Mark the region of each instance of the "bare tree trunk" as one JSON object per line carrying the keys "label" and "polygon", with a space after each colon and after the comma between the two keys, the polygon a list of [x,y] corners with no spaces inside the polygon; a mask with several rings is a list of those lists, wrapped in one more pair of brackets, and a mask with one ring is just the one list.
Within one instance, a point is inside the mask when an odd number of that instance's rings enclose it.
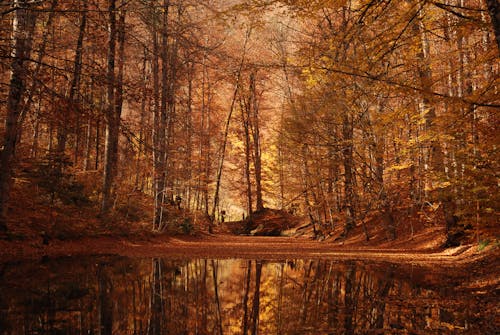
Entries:
{"label": "bare tree trunk", "polygon": [[14,164],[14,157],[17,143],[21,129],[20,116],[22,109],[22,100],[26,85],[27,68],[26,61],[30,56],[36,18],[31,8],[30,1],[24,0],[17,0],[13,2],[16,8],[14,12],[13,27],[12,33],[13,37],[13,44],[11,70],[11,74],[7,104],[5,131],[3,143],[3,149],[0,156],[0,230],[7,230],[6,223],[7,205],[10,194]]}
{"label": "bare tree trunk", "polygon": [[[250,167],[251,157],[250,148],[251,142],[250,144],[249,124],[250,112],[249,110],[250,106],[242,101],[240,101],[241,114],[244,132],[245,138],[245,166],[244,170],[246,183],[247,207],[247,211],[248,215],[246,229],[248,233],[252,224],[253,210],[252,195],[252,191],[251,174]],[[239,98],[242,100],[244,98]]]}
{"label": "bare tree trunk", "polygon": [[193,113],[192,109],[193,101],[193,84],[194,78],[195,64],[193,60],[189,65],[188,80],[188,89],[186,119],[186,136],[188,137],[187,142],[186,158],[187,164],[186,168],[187,190],[186,189],[187,194],[186,201],[188,210],[192,209],[191,208],[192,190],[192,184],[193,168],[192,164],[193,158]]}
{"label": "bare tree trunk", "polygon": [[[41,45],[39,47],[38,54],[36,62],[36,66],[31,77],[33,78],[31,86],[28,90],[28,97],[23,107],[23,114],[21,117],[22,121],[28,112],[29,112],[35,93],[39,90],[40,82],[38,78],[42,64],[44,58],[50,32],[52,28],[53,20],[56,12],[55,9],[59,0],[52,0],[47,20],[45,24],[45,29],[43,33]],[[37,158],[38,152],[38,145],[40,129],[40,119],[39,114],[41,106],[42,91],[39,92],[38,107],[37,112],[33,116],[34,123],[33,140],[31,152],[31,157]],[[20,137],[19,141],[21,141]]]}
{"label": "bare tree trunk", "polygon": [[[163,5],[163,16],[161,34],[161,52],[160,57],[162,61],[161,80],[161,98],[159,94],[160,101],[158,105],[159,109],[157,113],[154,126],[156,131],[155,160],[156,164],[155,177],[156,186],[155,201],[155,206],[154,229],[161,229],[163,218],[163,206],[166,196],[166,178],[167,168],[166,164],[167,148],[167,115],[169,87],[168,68],[169,63],[168,59],[169,49],[168,41],[169,35],[168,28],[168,24],[170,4],[169,0],[164,0]],[[155,54],[156,62],[158,62],[157,53],[159,51],[157,45]],[[156,64],[157,69],[159,70],[158,64]]]}
{"label": "bare tree trunk", "polygon": [[95,148],[95,156],[94,169],[97,170],[98,170],[99,166],[101,151],[100,153],[100,147],[101,127],[101,122],[100,118],[98,118],[96,124],[96,129]]}
{"label": "bare tree trunk", "polygon": [[[431,139],[429,145],[430,148],[429,157],[430,164],[433,174],[432,178],[437,179],[445,174],[444,163],[444,155],[440,141],[436,134],[438,133],[435,122],[436,118],[436,113],[435,108],[431,103],[430,99],[424,93],[421,98],[422,100],[421,104],[424,115],[426,131],[430,134]],[[424,92],[430,92],[432,84],[432,72],[430,64],[430,47],[423,21],[420,20],[418,26],[415,24],[414,30],[419,33],[421,45],[418,51],[417,56],[419,63],[419,78]],[[451,192],[448,187],[440,190],[439,199],[441,201],[446,227],[447,240],[446,243],[447,246],[454,246],[460,243],[455,239],[455,234],[458,226],[457,224],[458,218],[454,215],[455,209],[455,204]]]}
{"label": "bare tree trunk", "polygon": [[82,64],[83,42],[86,27],[87,11],[87,1],[83,1],[84,6],[82,13],[80,25],[73,66],[73,73],[67,104],[63,110],[63,114],[61,118],[61,122],[58,127],[57,138],[57,154],[63,155],[65,151],[68,133],[69,114],[75,112],[77,108],[77,103],[75,100],[79,86],[80,81]]}
{"label": "bare tree trunk", "polygon": [[[206,182],[206,178],[202,172],[203,171],[203,164],[208,164],[208,162],[204,161],[205,157],[204,152],[204,146],[205,140],[207,136],[205,133],[205,91],[206,70],[206,66],[207,56],[205,51],[202,61],[202,71],[201,86],[200,127],[200,138],[198,148],[199,155],[197,176],[198,174],[196,189],[196,195],[195,206],[196,210],[200,210],[201,206],[202,186],[204,191],[203,193],[207,192],[207,199],[208,197],[208,186]],[[209,216],[208,208],[205,208],[205,213]]]}
{"label": "bare tree trunk", "polygon": [[[396,230],[391,201],[387,194],[384,182],[384,164],[385,166],[384,158],[386,145],[385,144],[385,133],[372,135],[375,148],[375,181],[379,188],[382,211],[382,217],[386,226],[386,232],[390,240],[396,239]],[[384,107],[379,103],[379,113],[383,115]],[[368,242],[369,236],[366,235]]]}
{"label": "bare tree trunk", "polygon": [[355,225],[355,220],[354,187],[353,164],[354,164],[353,153],[353,124],[346,112],[343,116],[343,126],[342,130],[344,146],[343,147],[344,182],[345,212],[345,222],[344,235],[346,238],[349,232]]}
{"label": "bare tree trunk", "polygon": [[255,171],[256,191],[256,210],[259,211],[264,209],[262,194],[262,187],[261,183],[262,179],[262,166],[261,155],[260,138],[259,119],[258,115],[259,111],[259,101],[257,96],[256,85],[255,73],[252,73],[250,77],[250,90],[251,102],[250,107],[252,115],[251,116],[252,131],[254,148],[254,167]]}
{"label": "bare tree trunk", "polygon": [[[144,143],[143,143],[145,139],[144,134],[146,107],[148,100],[147,82],[149,77],[148,75],[147,60],[147,50],[145,46],[144,50],[144,54],[142,70],[142,87],[141,110],[140,121],[139,140],[137,156],[136,161],[136,165],[135,180],[134,184],[136,189],[139,189],[139,180],[141,172],[140,169],[140,165],[141,157],[143,153],[143,147],[145,147]],[[142,191],[142,186],[140,188]]]}
{"label": "bare tree trunk", "polygon": [[[177,122],[176,103],[176,97],[178,81],[177,74],[179,66],[178,62],[179,58],[179,39],[175,32],[172,34],[171,51],[167,55],[167,62],[169,70],[167,74],[167,116],[166,149],[165,162],[166,169],[165,182],[168,191],[166,194],[172,202],[174,199],[174,192],[179,192],[175,187],[179,174],[174,172],[176,168],[175,166],[176,160],[172,159],[171,155],[172,149],[176,147],[176,136],[175,131],[178,129],[175,127]],[[180,22],[183,11],[182,2],[177,4],[177,22]],[[170,0],[168,0],[165,6],[170,5]]]}
{"label": "bare tree trunk", "polygon": [[86,171],[90,170],[90,156],[92,141],[92,120],[89,116],[89,118],[87,121],[87,126],[86,141],[85,146],[84,161],[83,166],[84,164],[84,171]]}
{"label": "bare tree trunk", "polygon": [[500,3],[496,0],[486,0],[486,2],[488,9],[489,15],[490,13],[491,22],[495,35],[496,40],[499,51],[500,53]]}
{"label": "bare tree trunk", "polygon": [[116,81],[115,73],[116,41],[117,37],[116,16],[116,0],[109,0],[108,15],[109,13],[109,34],[106,78],[107,82],[107,108],[105,116],[106,120],[105,145],[104,171],[103,176],[103,190],[101,208],[101,212],[106,213],[111,208],[112,188],[115,177],[115,164],[117,160],[117,141],[114,140],[118,138],[119,132],[115,113],[116,111],[115,89]]}
{"label": "bare tree trunk", "polygon": [[153,51],[152,60],[153,92],[153,172],[154,211],[153,230],[157,229],[161,221],[162,192],[164,191],[161,158],[163,152],[160,147],[160,140],[164,138],[164,133],[160,134],[161,127],[160,126],[160,105],[159,82],[159,54],[158,35],[157,28],[153,27],[151,32],[152,36]]}
{"label": "bare tree trunk", "polygon": [[41,106],[41,104],[39,100],[37,110],[34,116],[33,134],[32,141],[31,151],[30,154],[32,158],[37,159],[38,157],[39,138],[40,132],[40,119],[39,115]]}

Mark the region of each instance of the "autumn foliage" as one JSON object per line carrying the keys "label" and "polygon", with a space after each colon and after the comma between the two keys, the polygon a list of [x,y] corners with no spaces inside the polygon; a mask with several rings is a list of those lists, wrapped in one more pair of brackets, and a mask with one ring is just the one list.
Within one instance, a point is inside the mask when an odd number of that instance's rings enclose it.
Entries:
{"label": "autumn foliage", "polygon": [[168,218],[177,206],[200,217],[211,231],[221,219],[252,222],[253,212],[273,207],[306,218],[320,236],[348,237],[354,228],[362,229],[367,241],[373,226],[382,227],[386,239],[396,239],[401,231],[413,231],[414,224],[443,226],[448,247],[472,238],[479,240],[497,236],[498,199],[499,22],[498,5],[491,1],[469,0],[424,1],[418,0],[392,1],[226,1],[154,0],[34,1],[18,0],[0,3],[0,108],[2,148],[0,182],[1,229],[13,228],[22,217],[16,208],[30,199],[45,207],[85,206],[101,218],[133,212],[153,230],[162,231],[178,224]]}

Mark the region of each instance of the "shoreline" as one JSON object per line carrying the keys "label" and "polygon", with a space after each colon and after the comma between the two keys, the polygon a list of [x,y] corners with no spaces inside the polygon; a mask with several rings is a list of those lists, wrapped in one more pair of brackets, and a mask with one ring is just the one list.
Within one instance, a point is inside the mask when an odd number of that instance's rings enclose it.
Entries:
{"label": "shoreline", "polygon": [[396,263],[419,264],[455,265],[474,262],[492,253],[498,256],[500,252],[499,248],[495,247],[491,251],[485,250],[479,251],[477,245],[468,245],[447,249],[430,248],[426,249],[417,249],[391,248],[357,245],[343,245],[339,243],[327,241],[320,242],[304,238],[284,237],[257,237],[224,235],[184,236],[177,236],[157,235],[144,237],[121,237],[113,236],[89,237],[73,240],[51,240],[48,245],[44,245],[41,240],[0,241],[0,262],[31,260],[47,257],[53,258],[62,257],[85,256],[114,255],[136,258],[158,257],[171,258],[205,258],[224,259],[233,258],[274,260],[297,259],[327,259],[383,261]]}

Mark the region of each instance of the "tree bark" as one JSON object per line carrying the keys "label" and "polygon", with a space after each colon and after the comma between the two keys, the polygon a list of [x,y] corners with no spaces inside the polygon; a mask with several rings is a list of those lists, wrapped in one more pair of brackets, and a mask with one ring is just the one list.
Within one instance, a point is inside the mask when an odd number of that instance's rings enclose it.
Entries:
{"label": "tree bark", "polygon": [[264,209],[262,193],[262,172],[261,149],[260,144],[259,113],[259,102],[257,96],[256,86],[255,73],[252,73],[250,77],[250,90],[251,102],[250,106],[251,116],[252,133],[254,148],[254,167],[255,171],[256,191],[256,210],[259,211]]}
{"label": "tree bark", "polygon": [[[49,35],[52,28],[53,20],[56,12],[55,9],[59,0],[52,0],[47,20],[45,24],[45,29],[42,37],[42,41],[39,47],[35,68],[32,75],[33,80],[28,92],[28,96],[23,107],[23,112],[20,120],[23,121],[27,113],[28,113],[33,102],[33,98],[36,92],[39,91],[40,83],[38,79],[42,64],[46,51]],[[33,115],[34,125],[33,138],[31,152],[31,157],[37,158],[38,152],[38,146],[40,130],[40,114],[42,93],[40,89],[39,96],[37,112]],[[21,135],[20,137],[19,141],[21,141]]]}
{"label": "tree bark", "polygon": [[353,167],[354,163],[353,152],[353,126],[348,114],[345,111],[343,117],[342,132],[344,145],[343,146],[344,183],[345,217],[344,235],[346,238],[350,231],[355,225],[354,190],[354,182]]}
{"label": "tree bark", "polygon": [[7,230],[6,223],[7,205],[10,195],[16,147],[21,129],[20,117],[22,109],[22,100],[26,85],[26,79],[28,70],[26,61],[30,56],[36,18],[31,8],[30,1],[24,0],[17,0],[13,2],[15,7],[12,31],[13,41],[11,72],[7,105],[5,132],[3,142],[3,149],[0,155],[0,230]]}
{"label": "tree bark", "polygon": [[160,147],[160,139],[162,135],[160,133],[160,119],[159,68],[159,54],[158,35],[157,28],[153,27],[151,32],[152,36],[153,51],[152,58],[153,93],[153,102],[152,106],[153,110],[153,181],[154,203],[154,208],[153,231],[158,228],[161,221],[162,192],[164,191],[161,158],[163,152]]}
{"label": "tree bark", "polygon": [[[155,144],[154,148],[155,152],[155,206],[154,229],[161,229],[162,224],[163,208],[166,196],[166,175],[167,135],[167,124],[168,92],[169,85],[168,76],[168,56],[169,52],[168,37],[168,24],[170,4],[168,0],[164,0],[163,5],[163,15],[161,31],[161,54],[156,37],[152,37],[155,39],[153,47],[154,56],[153,72],[157,72],[154,74],[155,106],[155,118],[154,122],[155,136]],[[159,72],[158,56],[162,59],[161,82],[161,96],[160,96],[158,72]]]}
{"label": "tree bark", "polygon": [[[435,119],[437,118],[435,108],[430,100],[425,94],[425,92],[431,92],[432,82],[432,73],[430,61],[430,47],[423,21],[421,19],[414,27],[414,31],[419,33],[420,41],[420,46],[417,53],[417,58],[419,62],[419,69],[418,73],[422,89],[421,104],[421,111],[424,115],[426,132],[430,135],[428,159],[431,167],[432,176],[430,182],[433,183],[445,175],[444,156],[440,140],[437,135],[439,130],[436,128]],[[438,198],[441,202],[446,228],[447,241],[445,242],[446,246],[456,246],[460,242],[456,239],[456,235],[458,228],[458,218],[454,215],[455,209],[455,204],[449,187],[442,189],[440,186]]]}
{"label": "tree bark", "polygon": [[105,116],[106,121],[105,142],[104,172],[103,175],[103,190],[101,208],[101,213],[107,213],[111,206],[112,188],[115,177],[115,166],[117,159],[117,141],[115,142],[119,135],[119,131],[115,113],[116,112],[115,87],[116,83],[115,70],[116,44],[117,35],[116,18],[116,0],[109,0],[108,6],[109,23],[108,21],[109,36],[107,62],[107,72],[106,76],[107,84],[107,108]]}
{"label": "tree bark", "polygon": [[185,175],[187,183],[186,196],[187,194],[186,201],[188,210],[191,210],[192,189],[193,163],[192,165],[193,157],[193,92],[193,86],[195,71],[195,64],[192,60],[189,65],[188,76],[188,90],[186,106],[186,133],[187,139],[186,162],[186,175]]}
{"label": "tree bark", "polygon": [[136,189],[140,189],[142,191],[143,187],[143,183],[141,181],[141,185],[139,188],[139,181],[141,173],[140,169],[140,165],[141,157],[143,153],[143,148],[145,147],[144,140],[144,133],[146,114],[146,105],[148,101],[148,96],[147,83],[149,78],[149,74],[147,64],[147,49],[145,46],[144,51],[144,55],[142,67],[142,85],[141,110],[140,121],[139,140],[137,153],[136,164],[135,180],[134,184]]}
{"label": "tree bark", "polygon": [[486,0],[486,2],[491,20],[491,22],[495,36],[499,52],[500,54],[500,3],[496,0]]}
{"label": "tree bark", "polygon": [[[241,101],[240,104],[241,114],[244,132],[245,140],[245,166],[244,170],[246,183],[247,209],[248,218],[247,219],[247,228],[246,226],[247,233],[250,232],[250,228],[252,223],[253,210],[252,193],[251,173],[250,166],[251,159],[250,146],[251,145],[250,140],[249,126],[250,112],[249,110],[250,106]],[[243,98],[240,99],[243,100]]]}
{"label": "tree bark", "polygon": [[85,33],[87,17],[87,0],[83,1],[84,7],[82,13],[74,60],[73,67],[73,73],[69,91],[69,95],[66,106],[62,109],[63,113],[57,132],[57,145],[56,150],[59,155],[63,155],[65,151],[67,141],[68,133],[69,114],[73,114],[77,108],[77,103],[75,100],[79,87],[82,65],[83,41]]}

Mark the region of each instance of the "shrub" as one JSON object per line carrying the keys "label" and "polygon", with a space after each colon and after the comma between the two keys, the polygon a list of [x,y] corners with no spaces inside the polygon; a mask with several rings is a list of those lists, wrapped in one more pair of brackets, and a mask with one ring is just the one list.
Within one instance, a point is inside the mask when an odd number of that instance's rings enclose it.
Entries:
{"label": "shrub", "polygon": [[181,224],[180,226],[182,230],[183,233],[187,235],[192,233],[194,229],[194,227],[192,223],[190,218],[185,218]]}
{"label": "shrub", "polygon": [[89,200],[84,193],[84,186],[76,180],[74,175],[69,170],[71,163],[67,156],[55,153],[50,153],[39,161],[35,162],[35,166],[33,170],[28,173],[34,180],[37,185],[48,192],[51,198],[52,203],[56,198],[65,204],[71,204],[78,205],[87,204]]}

